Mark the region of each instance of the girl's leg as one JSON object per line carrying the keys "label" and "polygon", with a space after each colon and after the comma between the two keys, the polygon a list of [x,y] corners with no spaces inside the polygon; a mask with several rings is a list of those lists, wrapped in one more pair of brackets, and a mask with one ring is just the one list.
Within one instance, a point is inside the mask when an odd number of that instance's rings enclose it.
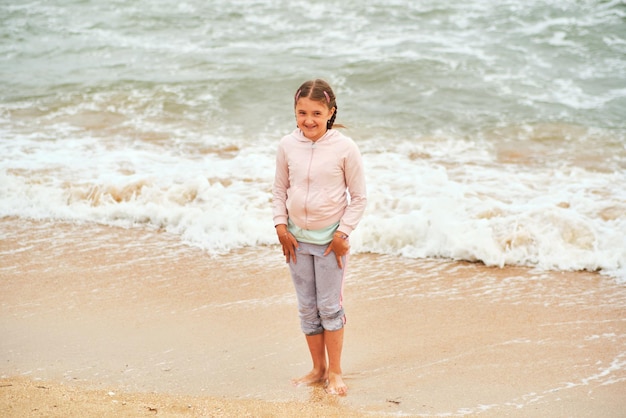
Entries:
{"label": "girl's leg", "polygon": [[342,328],[336,331],[324,331],[324,342],[328,356],[328,384],[326,391],[331,394],[344,395],[347,393],[347,387],[342,378],[341,357],[343,344],[344,328]]}
{"label": "girl's leg", "polygon": [[347,387],[343,380],[341,362],[344,334],[345,314],[342,306],[343,292],[343,286],[348,259],[347,255],[343,259],[343,269],[338,268],[335,256],[331,253],[325,257],[315,257],[315,268],[317,299],[317,303],[324,331],[324,343],[328,358],[328,368],[326,378],[328,382],[326,389],[329,394],[346,395]]}
{"label": "girl's leg", "polygon": [[291,380],[296,385],[305,385],[323,382],[327,379],[327,365],[326,358],[325,335],[324,333],[314,335],[307,335],[306,338],[307,343],[310,353],[313,365],[312,370],[307,374],[299,378]]}
{"label": "girl's leg", "polygon": [[300,243],[297,253],[297,263],[290,262],[289,265],[298,300],[298,307],[302,330],[305,335],[313,365],[312,369],[307,375],[291,380],[295,385],[310,384],[325,381],[327,374],[327,364],[323,330],[317,307],[316,285],[315,280],[314,257],[310,251],[320,251],[312,244]]}

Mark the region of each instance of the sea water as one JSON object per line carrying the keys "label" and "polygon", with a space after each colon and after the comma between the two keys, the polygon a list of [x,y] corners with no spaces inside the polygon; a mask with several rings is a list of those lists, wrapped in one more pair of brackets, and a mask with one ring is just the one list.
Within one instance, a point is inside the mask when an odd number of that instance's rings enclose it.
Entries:
{"label": "sea water", "polygon": [[347,1],[252,0],[29,1],[0,3],[0,216],[164,229],[179,235],[182,242],[216,253],[248,246],[277,244],[270,205],[276,146],[280,138],[294,129],[293,94],[302,81],[319,77],[331,82],[338,99],[338,121],[360,146],[366,169],[369,203],[361,223],[351,237],[352,251],[399,255],[414,258],[438,257],[475,261],[497,266],[518,265],[560,270],[597,270],[626,282],[626,5],[625,1],[559,0],[442,2],[397,0]]}

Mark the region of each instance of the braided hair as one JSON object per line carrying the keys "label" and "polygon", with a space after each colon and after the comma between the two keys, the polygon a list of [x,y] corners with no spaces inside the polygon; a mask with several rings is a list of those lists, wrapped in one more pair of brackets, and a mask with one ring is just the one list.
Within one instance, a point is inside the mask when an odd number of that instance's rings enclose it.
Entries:
{"label": "braided hair", "polygon": [[[294,107],[300,98],[304,97],[316,101],[324,103],[329,109],[335,108],[332,116],[327,122],[327,129],[332,129],[336,118],[338,106],[337,107],[335,94],[329,84],[325,81],[321,79],[317,79],[304,82],[297,91],[294,97]],[[337,124],[337,127],[344,127],[343,125]]]}

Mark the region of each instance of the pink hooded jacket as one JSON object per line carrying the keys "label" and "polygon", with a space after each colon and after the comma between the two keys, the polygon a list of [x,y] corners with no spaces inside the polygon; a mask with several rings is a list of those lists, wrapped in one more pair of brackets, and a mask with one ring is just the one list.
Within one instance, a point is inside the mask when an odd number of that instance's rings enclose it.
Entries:
{"label": "pink hooded jacket", "polygon": [[314,142],[304,136],[300,130],[296,129],[290,134],[282,138],[279,144],[276,159],[276,171],[273,189],[273,213],[274,225],[287,224],[288,217],[298,227],[309,230],[322,229],[340,221],[338,230],[350,235],[361,219],[366,206],[366,191],[364,171],[361,155],[355,142],[335,129],[330,129],[320,138]]}

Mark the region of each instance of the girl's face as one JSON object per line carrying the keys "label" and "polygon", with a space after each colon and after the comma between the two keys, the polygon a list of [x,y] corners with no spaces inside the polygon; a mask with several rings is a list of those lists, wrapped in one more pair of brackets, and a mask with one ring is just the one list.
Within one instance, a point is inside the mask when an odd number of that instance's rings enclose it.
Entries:
{"label": "girl's face", "polygon": [[305,98],[299,98],[295,107],[295,113],[298,127],[303,133],[305,137],[313,141],[315,141],[324,135],[327,130],[327,122],[333,114],[335,109],[329,109],[324,103],[304,97]]}

